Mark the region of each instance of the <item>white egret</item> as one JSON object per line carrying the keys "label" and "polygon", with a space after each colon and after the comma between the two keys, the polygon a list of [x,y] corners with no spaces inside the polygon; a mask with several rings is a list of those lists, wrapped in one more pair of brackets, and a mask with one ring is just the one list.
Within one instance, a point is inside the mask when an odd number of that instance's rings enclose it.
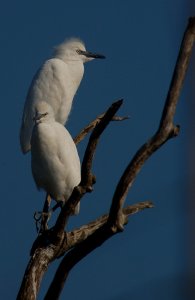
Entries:
{"label": "white egret", "polygon": [[20,141],[22,152],[27,153],[31,147],[30,143],[33,125],[33,118],[37,109],[37,104],[41,101],[47,102],[53,110],[55,120],[64,125],[66,122],[71,109],[73,98],[79,86],[83,76],[84,70],[84,63],[96,58],[105,58],[103,55],[89,52],[85,49],[84,43],[78,39],[72,38],[57,46],[54,51],[53,57],[45,62],[38,71],[33,80],[29,89],[24,107],[21,129],[20,130]]}
{"label": "white egret", "polygon": [[[81,172],[80,161],[76,147],[74,142],[68,131],[67,131],[63,125],[55,121],[52,107],[45,102],[39,102],[37,105],[37,111],[34,120],[35,124],[33,128],[31,140],[31,164],[33,176],[38,189],[42,188],[55,200],[58,202],[65,202],[70,196],[75,186],[79,185],[81,178]],[[75,209],[74,214],[79,213],[79,204]]]}

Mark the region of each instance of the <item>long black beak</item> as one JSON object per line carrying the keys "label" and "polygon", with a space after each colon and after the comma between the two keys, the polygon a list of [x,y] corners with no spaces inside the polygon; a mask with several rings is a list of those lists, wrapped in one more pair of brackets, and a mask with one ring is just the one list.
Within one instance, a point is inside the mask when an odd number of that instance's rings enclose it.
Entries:
{"label": "long black beak", "polygon": [[79,53],[77,54],[83,55],[90,58],[91,56],[91,58],[100,59],[105,59],[106,57],[104,55],[96,53],[94,53],[87,51],[81,50],[76,51]]}

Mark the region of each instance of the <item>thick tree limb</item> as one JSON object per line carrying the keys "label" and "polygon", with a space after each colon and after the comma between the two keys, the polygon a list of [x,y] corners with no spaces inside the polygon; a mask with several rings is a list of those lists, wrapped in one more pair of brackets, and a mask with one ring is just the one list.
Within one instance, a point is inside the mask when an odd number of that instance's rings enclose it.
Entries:
{"label": "thick tree limb", "polygon": [[[104,225],[107,222],[109,214],[105,214],[100,217],[94,221],[91,222],[86,225],[82,226],[81,227],[70,232],[67,232],[66,236],[66,240],[64,240],[64,242],[61,246],[60,252],[59,254],[60,256],[88,238],[91,235],[98,229]],[[127,217],[136,213],[146,208],[151,208],[153,207],[153,203],[149,201],[144,201],[146,202],[135,203],[137,204],[127,206],[127,207],[123,208],[123,212],[126,217]],[[125,217],[125,224],[127,224],[127,220]]]}
{"label": "thick tree limb", "polygon": [[136,176],[147,159],[160,147],[169,139],[178,135],[179,131],[179,126],[174,126],[173,121],[174,116],[178,100],[189,62],[195,38],[195,18],[190,18],[187,28],[184,34],[176,64],[172,79],[165,104],[162,115],[161,121],[158,129],[154,136],[140,148],[131,161],[125,170],[118,184],[113,197],[112,205],[110,211],[109,222],[113,228],[113,230],[122,229],[123,218],[122,209],[125,199],[129,189],[132,185],[136,177]]}
{"label": "thick tree limb", "polygon": [[[83,226],[79,229],[73,231],[68,234],[70,237],[70,243],[74,242],[70,245],[67,241],[66,247],[69,246],[69,249],[74,246],[74,248],[68,252],[63,259],[59,266],[52,282],[44,299],[45,300],[55,300],[59,299],[63,287],[71,269],[81,260],[87,255],[95,249],[100,246],[117,232],[113,232],[110,228],[107,223],[108,215],[105,215],[95,221]],[[128,221],[128,216],[136,213],[144,209],[153,207],[152,203],[148,201],[128,206],[122,210],[125,216],[126,216],[124,226]],[[66,253],[68,248],[65,249]]]}

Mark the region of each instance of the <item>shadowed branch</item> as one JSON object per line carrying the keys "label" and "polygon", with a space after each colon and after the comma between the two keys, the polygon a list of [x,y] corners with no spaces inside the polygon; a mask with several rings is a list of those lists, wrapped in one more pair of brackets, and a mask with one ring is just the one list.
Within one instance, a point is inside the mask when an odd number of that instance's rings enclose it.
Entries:
{"label": "shadowed branch", "polygon": [[190,18],[187,28],[184,34],[173,75],[168,93],[162,115],[159,127],[157,131],[152,138],[143,145],[138,151],[128,165],[123,174],[117,186],[114,194],[108,222],[110,223],[114,230],[123,229],[122,222],[123,224],[123,220],[122,208],[127,194],[129,189],[132,185],[138,173],[141,169],[143,165],[150,156],[168,140],[173,137],[177,136],[179,132],[179,126],[175,126],[173,123],[175,112],[181,90],[189,62],[194,42],[195,36],[195,18]]}
{"label": "shadowed branch", "polygon": [[[80,243],[85,240],[91,235],[98,229],[104,225],[107,222],[109,214],[105,214],[100,217],[94,221],[93,221],[86,225],[82,226],[81,227],[70,232],[67,232],[66,236],[66,240],[64,240],[64,244],[61,247],[60,251],[59,256],[62,256],[63,254],[79,244]],[[124,220],[126,225],[128,216],[132,215],[146,208],[151,208],[153,207],[153,203],[149,201],[144,201],[146,202],[135,203],[137,204],[126,206],[128,207],[123,208],[123,212],[126,217]]]}
{"label": "shadowed branch", "polygon": [[[63,288],[70,271],[76,264],[91,252],[101,245],[112,236],[117,233],[112,231],[108,225],[107,220],[109,215],[105,215],[95,221],[88,224],[84,226],[79,229],[69,233],[70,239],[70,243],[73,242],[72,245],[68,243],[69,249],[74,246],[76,246],[67,253],[61,262],[59,266],[52,282],[44,299],[45,300],[59,299],[59,297]],[[152,208],[153,204],[148,201],[132,205],[131,205],[122,210],[126,217],[124,225],[128,223],[128,216],[136,213],[146,208]]]}
{"label": "shadowed branch", "polygon": [[83,258],[96,248],[100,246],[109,238],[113,235],[123,230],[123,226],[127,223],[127,216],[123,207],[127,194],[137,175],[148,158],[169,139],[178,135],[179,131],[179,126],[174,126],[173,121],[177,103],[185,76],[193,46],[195,37],[195,18],[191,18],[184,35],[174,72],[163,111],[159,127],[157,131],[152,138],[143,145],[137,152],[125,170],[120,179],[116,188],[112,201],[109,216],[104,216],[100,219],[97,227],[96,228],[97,223],[92,223],[91,231],[94,232],[85,239],[86,240],[79,239],[79,244],[74,243],[76,246],[66,254],[59,266],[44,300],[52,299],[51,295],[58,299],[71,269]]}

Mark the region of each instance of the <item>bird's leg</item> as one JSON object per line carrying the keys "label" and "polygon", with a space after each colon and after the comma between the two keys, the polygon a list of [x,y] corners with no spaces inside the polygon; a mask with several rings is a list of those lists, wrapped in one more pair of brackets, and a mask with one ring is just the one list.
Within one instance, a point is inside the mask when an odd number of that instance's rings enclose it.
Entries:
{"label": "bird's leg", "polygon": [[48,224],[47,224],[50,218],[52,213],[59,207],[61,207],[62,208],[64,204],[64,201],[59,201],[50,209],[49,209],[51,201],[51,197],[48,193],[46,196],[46,199],[44,204],[43,211],[41,212],[35,212],[34,217],[36,223],[36,227],[38,234],[40,234],[47,230],[48,230]]}
{"label": "bird's leg", "polygon": [[35,212],[34,217],[36,223],[36,227],[37,231],[39,234],[43,232],[48,229],[48,225],[47,224],[51,214],[49,213],[49,209],[51,201],[51,198],[49,194],[46,194],[46,198],[44,203],[43,210],[42,212]]}
{"label": "bird's leg", "polygon": [[64,203],[64,201],[60,201],[58,200],[56,204],[48,211],[48,214],[52,215],[50,214],[53,213],[56,209],[60,207],[61,209],[63,207]]}
{"label": "bird's leg", "polygon": [[49,220],[50,216],[51,215],[47,212],[49,212],[49,208],[51,203],[51,196],[48,194],[46,194],[46,197],[45,202],[43,208],[42,216],[41,219],[41,223],[39,232],[42,232],[48,229],[48,224],[47,224]]}
{"label": "bird's leg", "polygon": [[35,212],[34,214],[34,218],[36,226],[37,233],[38,233],[40,229],[40,225],[41,221],[40,221],[42,216],[40,212]]}

